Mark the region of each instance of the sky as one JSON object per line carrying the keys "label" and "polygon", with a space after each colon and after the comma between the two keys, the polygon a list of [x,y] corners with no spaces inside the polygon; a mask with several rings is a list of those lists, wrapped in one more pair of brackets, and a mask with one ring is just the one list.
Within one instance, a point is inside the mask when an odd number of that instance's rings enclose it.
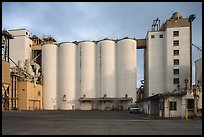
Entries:
{"label": "sky", "polygon": [[[154,19],[159,18],[161,22],[161,24],[171,17],[174,12],[179,12],[184,18],[188,18],[190,14],[195,14],[197,18],[193,21],[192,34],[192,43],[202,48],[202,2],[58,2],[2,2],[2,29],[8,29],[6,30],[15,29],[26,28],[32,35],[36,35],[41,38],[45,35],[51,35],[59,42],[68,42],[88,40],[100,40],[105,38],[116,39],[120,39],[126,37],[141,39],[145,38],[147,31],[151,30],[151,26]],[[141,85],[140,81],[144,78],[144,63],[143,50],[139,49],[137,52],[137,89]],[[194,61],[197,59],[202,57],[202,53],[193,46],[192,59],[193,60],[192,67],[193,76],[192,81],[194,85],[194,76],[195,70]]]}

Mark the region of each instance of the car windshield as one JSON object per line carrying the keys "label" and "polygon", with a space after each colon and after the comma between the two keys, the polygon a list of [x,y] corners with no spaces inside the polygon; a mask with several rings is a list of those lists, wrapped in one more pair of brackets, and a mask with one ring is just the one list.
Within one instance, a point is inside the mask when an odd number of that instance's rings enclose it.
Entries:
{"label": "car windshield", "polygon": [[139,108],[138,105],[131,105],[130,108]]}

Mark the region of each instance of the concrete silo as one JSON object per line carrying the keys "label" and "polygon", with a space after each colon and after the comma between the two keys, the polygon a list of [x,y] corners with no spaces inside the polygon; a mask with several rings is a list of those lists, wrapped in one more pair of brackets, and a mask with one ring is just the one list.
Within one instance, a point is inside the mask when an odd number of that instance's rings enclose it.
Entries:
{"label": "concrete silo", "polygon": [[58,67],[57,63],[58,59],[58,46],[53,44],[44,44],[42,47],[42,65],[43,83],[43,108],[47,110],[53,110],[57,109],[57,100],[58,84],[57,86],[58,80]]}
{"label": "concrete silo", "polygon": [[100,83],[101,81],[101,77],[100,62],[101,58],[100,53],[101,49],[100,51],[100,42],[98,42],[95,47],[95,78],[96,88],[95,86],[96,90],[96,96],[98,99],[101,95],[101,91],[100,93],[101,89],[100,91],[101,87]]}
{"label": "concrete silo", "polygon": [[76,59],[76,45],[73,43],[65,42],[67,43],[61,43],[59,47],[59,72],[59,94],[58,100],[59,98],[59,103],[60,109],[67,110],[71,109],[75,109],[76,99],[76,86],[75,82],[76,74],[76,67],[75,63]]}
{"label": "concrete silo", "polygon": [[202,58],[201,58],[195,61],[195,83],[197,86],[197,95],[199,96],[198,100],[198,104],[197,105],[199,106],[197,106],[200,111],[202,111]]}
{"label": "concrete silo", "polygon": [[[80,80],[79,78],[80,86],[80,97],[87,98],[95,98],[96,96],[95,85],[95,43],[89,41],[79,42],[78,46],[80,49],[78,54],[80,55],[79,66],[79,72],[76,73],[80,73]],[[87,102],[83,103],[82,101],[81,108],[81,109],[86,110],[94,109],[93,108],[93,103],[91,102]]]}
{"label": "concrete silo", "polygon": [[109,98],[115,98],[117,97],[116,90],[116,75],[115,58],[115,42],[111,40],[103,40],[99,42],[100,47],[99,51],[100,57],[100,63],[99,67],[101,80],[100,83],[101,86],[100,91],[100,97],[104,97],[105,96]]}
{"label": "concrete silo", "polygon": [[201,58],[195,61],[195,84],[197,85],[202,83],[202,58]]}
{"label": "concrete silo", "polygon": [[132,97],[134,102],[136,98],[136,46],[137,44],[135,40],[131,39],[124,39],[117,42],[117,81],[117,88],[118,96],[119,98],[126,97]]}

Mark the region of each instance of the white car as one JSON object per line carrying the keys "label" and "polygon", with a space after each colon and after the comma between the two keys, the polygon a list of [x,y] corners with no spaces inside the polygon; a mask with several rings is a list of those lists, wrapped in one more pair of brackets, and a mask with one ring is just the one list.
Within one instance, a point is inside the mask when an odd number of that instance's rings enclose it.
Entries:
{"label": "white car", "polygon": [[129,111],[131,112],[129,113],[140,113],[140,108],[138,107],[132,107],[134,106],[130,107]]}

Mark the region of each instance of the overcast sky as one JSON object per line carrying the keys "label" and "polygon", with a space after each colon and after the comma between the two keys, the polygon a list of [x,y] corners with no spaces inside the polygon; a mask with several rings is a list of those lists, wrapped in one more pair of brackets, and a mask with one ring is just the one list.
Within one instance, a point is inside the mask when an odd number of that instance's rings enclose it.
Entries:
{"label": "overcast sky", "polygon": [[[151,29],[152,21],[158,17],[161,21],[163,23],[170,18],[173,12],[178,12],[185,18],[192,14],[196,14],[196,18],[193,22],[193,43],[202,48],[202,2],[126,2],[65,2],[67,3],[61,2],[48,2],[44,3],[40,2],[2,2],[2,29],[13,29],[26,28],[29,32],[42,38],[45,35],[52,35],[58,42],[90,40],[100,40],[105,38],[118,39],[125,37],[140,38],[145,38],[147,31]],[[137,55],[137,86],[140,87],[140,80],[142,80],[144,71],[143,64],[143,50],[138,50]],[[193,49],[193,74],[194,72],[194,60],[195,60],[202,56],[201,52],[194,48]],[[194,75],[193,77],[193,84],[194,82]]]}

